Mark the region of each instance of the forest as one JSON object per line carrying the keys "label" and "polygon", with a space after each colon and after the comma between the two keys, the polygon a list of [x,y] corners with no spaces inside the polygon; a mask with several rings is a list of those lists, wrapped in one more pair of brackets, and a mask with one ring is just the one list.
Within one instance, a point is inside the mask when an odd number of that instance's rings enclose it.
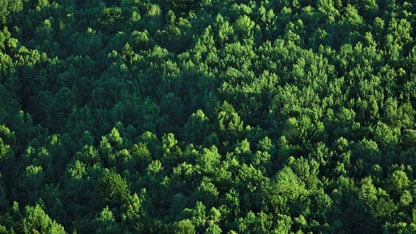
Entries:
{"label": "forest", "polygon": [[416,233],[416,3],[411,0],[0,0],[0,233],[345,233]]}

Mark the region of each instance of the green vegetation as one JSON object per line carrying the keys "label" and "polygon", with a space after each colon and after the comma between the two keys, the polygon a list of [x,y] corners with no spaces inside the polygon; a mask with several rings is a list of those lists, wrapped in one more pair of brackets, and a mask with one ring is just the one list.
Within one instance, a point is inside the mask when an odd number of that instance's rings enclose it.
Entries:
{"label": "green vegetation", "polygon": [[416,3],[410,0],[198,0],[36,0],[0,0],[0,233],[416,233]]}

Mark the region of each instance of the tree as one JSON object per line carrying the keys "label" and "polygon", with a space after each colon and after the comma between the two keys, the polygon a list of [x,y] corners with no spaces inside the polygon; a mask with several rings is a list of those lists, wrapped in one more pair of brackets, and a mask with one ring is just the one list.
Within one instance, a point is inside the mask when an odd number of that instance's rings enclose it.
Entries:
{"label": "tree", "polygon": [[95,219],[94,221],[96,229],[95,229],[97,233],[118,233],[122,231],[122,228],[115,220],[112,212],[107,205]]}
{"label": "tree", "polygon": [[142,204],[143,203],[143,199],[139,198],[139,194],[135,193],[131,195],[130,195],[127,201],[124,201],[124,203],[121,208],[122,210],[121,216],[122,220],[122,225],[126,227],[130,230],[134,232],[138,232],[143,231],[143,227],[144,225],[142,220],[144,215]]}
{"label": "tree", "polygon": [[238,137],[241,133],[243,129],[243,122],[238,114],[234,109],[232,105],[225,101],[218,111],[217,120],[218,128],[224,140],[233,142],[232,141],[238,138]]}
{"label": "tree", "polygon": [[12,15],[23,10],[23,2],[20,0],[15,1],[11,0],[1,0],[0,3],[3,7],[2,8],[0,11],[0,25],[5,25],[6,23],[10,23],[10,19],[15,17]]}
{"label": "tree", "polygon": [[111,206],[118,206],[128,201],[130,193],[130,189],[128,184],[126,180],[117,173],[113,171],[108,169],[104,169],[102,177],[99,184],[100,194],[105,202]]}
{"label": "tree", "polygon": [[180,234],[194,234],[196,233],[195,228],[195,226],[193,225],[191,220],[187,219],[183,220],[181,220],[175,224],[175,233]]}
{"label": "tree", "polygon": [[31,206],[26,206],[25,209],[25,215],[22,221],[23,223],[23,232],[26,233],[62,233],[62,234],[66,233],[63,227],[50,218],[43,210],[41,206],[38,203],[35,207]]}
{"label": "tree", "polygon": [[202,110],[198,109],[196,112],[192,113],[188,120],[185,124],[184,129],[184,137],[188,142],[196,144],[202,144],[203,140],[209,135],[210,131],[212,131],[212,127],[207,116],[206,116]]}
{"label": "tree", "polygon": [[261,233],[269,232],[274,229],[272,229],[272,222],[271,217],[270,217],[266,214],[262,212],[256,214],[250,211],[249,210],[246,217],[242,218],[238,221],[239,224],[238,229],[240,232]]}

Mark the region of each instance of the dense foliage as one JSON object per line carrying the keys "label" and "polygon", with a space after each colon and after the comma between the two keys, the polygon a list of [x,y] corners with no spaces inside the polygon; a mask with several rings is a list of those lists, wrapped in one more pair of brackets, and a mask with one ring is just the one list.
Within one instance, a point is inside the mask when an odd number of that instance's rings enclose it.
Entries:
{"label": "dense foliage", "polygon": [[0,233],[312,233],[416,233],[416,43],[416,3],[410,0],[171,0],[0,0]]}

